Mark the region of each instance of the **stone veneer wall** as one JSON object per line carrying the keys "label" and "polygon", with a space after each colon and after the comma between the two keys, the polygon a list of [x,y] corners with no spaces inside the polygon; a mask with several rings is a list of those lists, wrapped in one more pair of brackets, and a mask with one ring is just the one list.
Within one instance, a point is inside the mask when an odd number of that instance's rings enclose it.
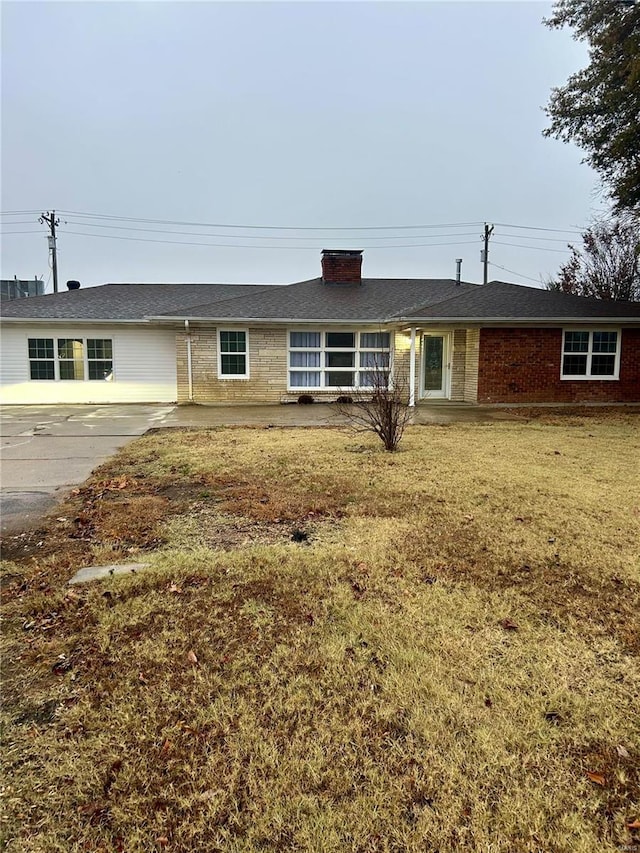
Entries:
{"label": "stone veneer wall", "polygon": [[[249,328],[249,352],[250,378],[219,380],[217,361],[217,327],[194,327],[191,333],[192,354],[193,403],[278,403],[286,393],[287,375],[287,355],[286,330],[282,328]],[[186,336],[182,333],[177,335],[178,402],[188,402],[187,348]]]}

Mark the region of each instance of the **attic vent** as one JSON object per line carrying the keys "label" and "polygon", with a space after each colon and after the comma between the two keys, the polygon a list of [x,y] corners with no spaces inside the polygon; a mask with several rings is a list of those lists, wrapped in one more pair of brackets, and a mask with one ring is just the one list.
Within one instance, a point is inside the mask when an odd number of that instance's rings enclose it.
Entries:
{"label": "attic vent", "polygon": [[68,290],[75,290],[80,289],[80,282],[76,280],[71,280],[67,281],[67,286]]}
{"label": "attic vent", "polygon": [[362,250],[322,250],[322,279],[324,284],[333,285],[359,285],[361,281]]}

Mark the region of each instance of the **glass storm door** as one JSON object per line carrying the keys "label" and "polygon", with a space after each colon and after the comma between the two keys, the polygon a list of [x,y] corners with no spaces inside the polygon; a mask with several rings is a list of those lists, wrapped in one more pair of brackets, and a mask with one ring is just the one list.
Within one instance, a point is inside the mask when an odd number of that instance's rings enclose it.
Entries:
{"label": "glass storm door", "polygon": [[424,398],[444,398],[448,397],[449,375],[448,353],[449,347],[449,336],[445,334],[428,334],[423,336],[423,385],[422,389]]}

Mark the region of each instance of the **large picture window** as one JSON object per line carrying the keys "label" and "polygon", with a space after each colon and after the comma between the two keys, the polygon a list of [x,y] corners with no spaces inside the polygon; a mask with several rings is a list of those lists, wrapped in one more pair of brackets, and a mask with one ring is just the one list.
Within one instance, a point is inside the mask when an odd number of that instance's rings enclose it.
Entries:
{"label": "large picture window", "polygon": [[374,386],[380,371],[387,373],[390,368],[390,332],[325,331],[289,331],[289,389],[344,389]]}
{"label": "large picture window", "polygon": [[247,330],[227,329],[219,329],[218,334],[218,376],[222,379],[244,379],[249,377],[248,346],[248,334]]}
{"label": "large picture window", "polygon": [[620,346],[620,332],[616,330],[565,330],[563,334],[563,346],[561,379],[617,379],[619,374]]}
{"label": "large picture window", "polygon": [[111,339],[73,338],[28,338],[28,353],[30,376],[32,380],[66,381],[101,380],[109,381],[113,379],[113,351]]}

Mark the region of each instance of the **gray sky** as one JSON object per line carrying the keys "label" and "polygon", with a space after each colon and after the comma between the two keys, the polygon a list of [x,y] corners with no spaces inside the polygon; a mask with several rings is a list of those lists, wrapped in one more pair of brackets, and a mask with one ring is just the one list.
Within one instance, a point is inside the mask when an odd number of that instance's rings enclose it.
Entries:
{"label": "gray sky", "polygon": [[[87,286],[110,281],[162,281],[289,282],[319,275],[321,248],[364,248],[364,274],[371,277],[454,277],[456,256],[463,258],[463,279],[481,281],[480,242],[483,221],[509,224],[496,226],[489,258],[517,274],[492,267],[489,277],[529,283],[555,271],[568,254],[559,252],[574,235],[512,227],[572,229],[585,225],[602,205],[594,173],[583,163],[578,148],[542,138],[549,89],[586,64],[586,50],[565,32],[551,31],[541,23],[551,4],[502,2],[381,3],[23,2],[2,3],[2,211],[55,210],[190,223],[347,229],[356,226],[447,225],[434,229],[354,231],[259,230],[100,219],[62,212],[58,240],[60,283],[74,277]],[[34,214],[2,216],[2,278],[48,276],[46,232]]]}

